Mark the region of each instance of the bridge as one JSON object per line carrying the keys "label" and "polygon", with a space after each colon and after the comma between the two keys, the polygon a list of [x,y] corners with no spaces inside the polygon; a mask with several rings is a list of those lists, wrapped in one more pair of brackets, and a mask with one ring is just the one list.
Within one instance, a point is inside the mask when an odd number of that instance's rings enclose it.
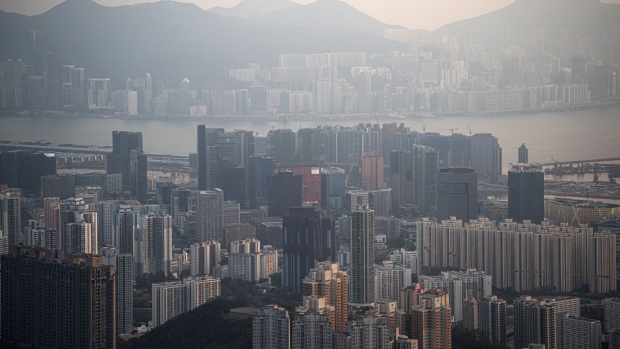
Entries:
{"label": "bridge", "polygon": [[[19,150],[24,150],[39,151],[53,153],[66,153],[89,154],[107,155],[112,153],[112,148],[90,146],[64,145],[40,144],[28,144],[0,142],[0,149]],[[170,162],[181,162],[185,163],[189,161],[189,157],[187,156],[172,155],[166,154],[146,154],[149,161]]]}
{"label": "bridge", "polygon": [[620,161],[620,157],[616,157],[612,158],[603,158],[597,159],[579,160],[563,161],[559,161],[544,163],[535,163],[543,167],[547,166],[566,165],[574,164],[589,163],[611,162],[612,161]]}

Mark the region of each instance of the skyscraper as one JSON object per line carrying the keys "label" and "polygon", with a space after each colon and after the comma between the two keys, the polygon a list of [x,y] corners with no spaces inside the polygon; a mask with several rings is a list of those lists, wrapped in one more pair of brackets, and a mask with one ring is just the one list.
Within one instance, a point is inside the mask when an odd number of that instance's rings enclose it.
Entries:
{"label": "skyscraper", "polygon": [[437,197],[437,177],[438,159],[435,149],[425,146],[417,145],[413,145],[411,150],[392,151],[390,163],[390,181],[393,191],[393,210],[399,210],[401,206],[412,204],[416,206],[420,213],[428,213],[435,209]]}
{"label": "skyscraper", "polygon": [[21,223],[22,219],[21,210],[21,189],[7,189],[0,189],[0,236],[2,239],[0,249],[0,254],[4,254],[8,252],[8,246],[20,243],[21,231]]}
{"label": "skyscraper", "polygon": [[332,330],[336,332],[346,332],[348,304],[348,276],[345,271],[339,270],[338,263],[334,262],[320,262],[312,269],[304,279],[302,283],[302,294],[305,298],[307,296],[324,297],[326,300],[326,304],[334,307],[334,313],[332,325]]}
{"label": "skyscraper", "polygon": [[478,133],[471,136],[471,168],[478,174],[480,178],[493,183],[496,183],[498,175],[502,173],[502,150],[499,145],[497,137],[487,133]]}
{"label": "skyscraper", "polygon": [[[333,348],[332,339],[332,327],[330,323],[330,310],[326,307],[309,307],[303,306],[296,308],[295,320],[292,325],[292,349],[308,349]],[[309,300],[325,305],[325,298],[311,299],[307,299],[313,297],[306,297],[303,302],[307,304]]]}
{"label": "skyscraper", "polygon": [[289,129],[280,129],[276,130],[271,130],[268,134],[268,155],[274,159],[277,164],[293,163],[297,161],[297,134]]}
{"label": "skyscraper", "polygon": [[554,349],[557,348],[557,315],[565,312],[573,316],[579,316],[579,299],[566,297],[554,299],[552,298],[537,300],[528,296],[522,296],[514,302],[514,328],[515,348],[524,348],[530,343],[535,343],[544,344],[546,348]]}
{"label": "skyscraper", "polygon": [[116,323],[117,327],[116,334],[126,333],[128,327],[133,325],[133,283],[134,279],[133,275],[133,256],[130,254],[119,254],[117,248],[113,248],[103,247],[101,252],[105,265],[113,266],[116,272],[117,279],[116,298],[116,311],[117,319]]}
{"label": "skyscraper", "polygon": [[478,215],[477,175],[473,169],[463,168],[447,168],[439,170],[437,189],[437,219],[440,220],[448,219],[453,216],[460,220],[467,221],[476,219]]}
{"label": "skyscraper", "polygon": [[133,197],[142,202],[146,202],[147,196],[147,160],[146,156],[143,152],[143,141],[141,132],[113,131],[113,152],[107,156],[107,173],[112,174],[121,173],[123,180],[123,191],[130,191]]}
{"label": "skyscraper", "polygon": [[424,294],[419,297],[418,305],[413,306],[411,311],[412,317],[412,328],[410,337],[418,340],[418,344],[420,348],[441,348],[452,349],[451,336],[451,331],[452,327],[451,318],[451,310],[446,295]]}
{"label": "skyscraper", "polygon": [[316,128],[308,128],[298,130],[298,156],[299,162],[324,162],[326,151],[324,130]]}
{"label": "skyscraper", "polygon": [[602,341],[601,326],[601,321],[571,315],[568,313],[562,313],[558,314],[556,327],[557,339],[557,348],[572,349],[600,349]]}
{"label": "skyscraper", "polygon": [[290,320],[288,312],[283,308],[273,305],[268,305],[257,310],[253,318],[253,343],[252,347],[255,349],[290,349],[291,345],[290,332]]}
{"label": "skyscraper", "polygon": [[148,270],[143,271],[153,274],[162,273],[166,276],[170,275],[172,255],[172,217],[168,215],[158,214],[150,214],[143,217],[142,230],[147,238],[146,244],[147,248],[141,250],[145,250],[149,254],[144,257],[145,267],[148,262]]}
{"label": "skyscraper", "polygon": [[324,216],[319,207],[292,207],[289,214],[285,215],[283,219],[284,255],[283,286],[291,288],[293,293],[301,293],[303,280],[311,269],[319,262],[328,261],[335,261],[337,248],[334,222],[330,216]]}
{"label": "skyscraper", "polygon": [[281,172],[271,174],[267,176],[268,190],[268,212],[270,216],[284,217],[289,211],[289,207],[299,207],[302,203],[302,175],[295,175],[289,171],[279,171]]}
{"label": "skyscraper", "polygon": [[529,159],[528,156],[529,151],[525,145],[526,144],[523,144],[519,147],[518,152],[518,163],[525,164],[527,164]]}
{"label": "skyscraper", "polygon": [[371,190],[384,189],[383,168],[383,157],[378,154],[372,153],[366,153],[360,160],[360,187],[364,189]]}
{"label": "skyscraper", "polygon": [[21,188],[23,196],[39,196],[41,193],[40,177],[44,176],[56,174],[56,154],[32,151],[11,150],[9,151],[0,151],[0,183],[5,184],[13,188]]}
{"label": "skyscraper", "polygon": [[220,243],[216,241],[209,241],[209,242],[190,244],[190,276],[209,275],[213,276],[215,267],[219,266],[221,258],[220,251]]}
{"label": "skyscraper", "polygon": [[482,299],[479,303],[479,310],[478,314],[479,318],[479,329],[487,335],[491,341],[493,343],[505,346],[507,341],[506,332],[506,301],[494,296],[490,296]]}
{"label": "skyscraper", "polygon": [[544,218],[544,174],[539,165],[513,164],[508,174],[508,216],[519,223],[529,219],[532,223],[540,224]]}
{"label": "skyscraper", "polygon": [[351,278],[350,285],[350,289],[349,304],[356,307],[371,306],[375,299],[375,276],[374,261],[375,257],[374,234],[374,211],[366,206],[358,206],[351,214],[350,239],[351,257],[350,274]]}
{"label": "skyscraper", "polygon": [[256,208],[267,205],[268,191],[268,175],[272,173],[275,167],[275,163],[273,159],[265,156],[251,156],[248,160],[249,164],[248,171],[246,171],[247,176],[248,196],[250,208]]}
{"label": "skyscraper", "polygon": [[1,284],[2,304],[1,308],[2,340],[19,347],[76,348],[116,348],[116,273],[114,267],[106,266],[101,256],[77,255],[69,255],[61,262],[57,251],[34,247],[13,246],[9,255],[1,256],[2,280]]}
{"label": "skyscraper", "polygon": [[203,242],[215,240],[222,241],[223,217],[223,191],[219,189],[211,190],[200,191],[197,193],[196,212],[196,234],[199,241]]}

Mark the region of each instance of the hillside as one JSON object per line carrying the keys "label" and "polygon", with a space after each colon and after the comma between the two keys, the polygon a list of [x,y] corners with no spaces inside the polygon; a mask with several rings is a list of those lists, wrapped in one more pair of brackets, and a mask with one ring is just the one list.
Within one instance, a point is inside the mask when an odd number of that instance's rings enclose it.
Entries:
{"label": "hillside", "polygon": [[260,23],[269,23],[281,25],[292,25],[324,30],[343,30],[358,33],[369,33],[379,37],[383,37],[385,28],[392,28],[397,26],[389,25],[381,22],[358,10],[344,2],[339,0],[318,0],[303,6],[292,7],[262,15],[251,16],[249,20]]}
{"label": "hillside", "polygon": [[471,28],[474,44],[505,45],[509,30],[514,40],[529,36],[529,28],[538,27],[545,28],[545,39],[559,37],[560,30],[567,28],[570,34],[587,35],[594,39],[603,34],[617,24],[620,17],[620,5],[604,4],[597,0],[518,0],[509,6],[487,14],[473,18],[460,21],[446,25],[439,30],[455,35]]}
{"label": "hillside", "polygon": [[333,31],[300,27],[292,29],[271,24],[253,23],[234,17],[222,17],[191,4],[168,1],[141,4],[132,6],[104,7],[92,1],[78,0],[67,0],[43,14],[30,17],[0,11],[0,60],[24,58],[24,30],[37,29],[42,32],[42,52],[55,51],[63,58],[61,64],[72,64],[86,68],[86,77],[99,77],[100,67],[109,67],[114,88],[121,88],[128,77],[142,76],[148,71],[156,79],[161,79],[169,86],[176,86],[185,75],[194,81],[225,79],[230,68],[247,67],[247,63],[256,62],[266,65],[275,65],[279,53],[302,53],[338,51],[359,51],[382,52],[391,49],[404,49],[403,45],[372,36],[343,31]]}
{"label": "hillside", "polygon": [[224,17],[229,17],[234,16],[245,19],[257,15],[261,15],[288,8],[301,6],[298,4],[290,0],[243,0],[235,6],[230,8],[216,7],[209,9],[209,11]]}

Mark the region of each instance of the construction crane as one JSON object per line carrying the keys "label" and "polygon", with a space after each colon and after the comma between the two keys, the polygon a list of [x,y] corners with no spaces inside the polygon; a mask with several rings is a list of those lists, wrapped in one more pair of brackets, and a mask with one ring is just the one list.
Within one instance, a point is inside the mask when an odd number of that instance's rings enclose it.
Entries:
{"label": "construction crane", "polygon": [[468,128],[470,137],[472,136],[472,132],[470,127],[468,124]]}
{"label": "construction crane", "polygon": [[453,252],[448,252],[449,254],[452,258],[452,267],[454,268],[458,267],[456,265],[456,257],[460,257],[465,258],[465,270],[469,269],[468,259],[463,255],[459,253]]}
{"label": "construction crane", "polygon": [[348,186],[349,179],[354,165],[352,162],[352,157],[354,154],[355,153],[350,153],[347,158],[348,158],[348,160],[351,165],[349,171],[345,180],[345,186]]}
{"label": "construction crane", "polygon": [[428,261],[426,267],[429,268],[431,267],[431,258],[430,253],[435,253],[436,251],[436,250],[431,248],[427,246],[423,248],[428,252]]}
{"label": "construction crane", "polygon": [[452,135],[454,135],[454,132],[458,130],[458,128],[449,128],[440,130],[441,131],[450,130]]}

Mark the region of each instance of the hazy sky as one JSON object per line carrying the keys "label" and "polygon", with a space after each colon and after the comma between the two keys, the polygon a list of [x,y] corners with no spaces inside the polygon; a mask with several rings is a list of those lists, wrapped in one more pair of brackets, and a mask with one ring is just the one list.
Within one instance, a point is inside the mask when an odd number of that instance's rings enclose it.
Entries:
{"label": "hazy sky", "polygon": [[[386,23],[397,24],[409,28],[434,30],[445,24],[458,20],[472,17],[504,7],[516,0],[380,0],[343,0],[360,10]],[[0,0],[0,10],[4,11],[21,13],[30,15],[44,12],[63,0]],[[231,7],[237,4],[240,0],[177,0],[194,3],[205,9],[216,6]],[[144,2],[153,2],[153,0],[95,0],[100,4],[108,6],[114,6],[132,4]],[[315,0],[293,0],[299,3],[305,4]],[[603,2],[615,3],[620,4],[620,0],[604,0]]]}

